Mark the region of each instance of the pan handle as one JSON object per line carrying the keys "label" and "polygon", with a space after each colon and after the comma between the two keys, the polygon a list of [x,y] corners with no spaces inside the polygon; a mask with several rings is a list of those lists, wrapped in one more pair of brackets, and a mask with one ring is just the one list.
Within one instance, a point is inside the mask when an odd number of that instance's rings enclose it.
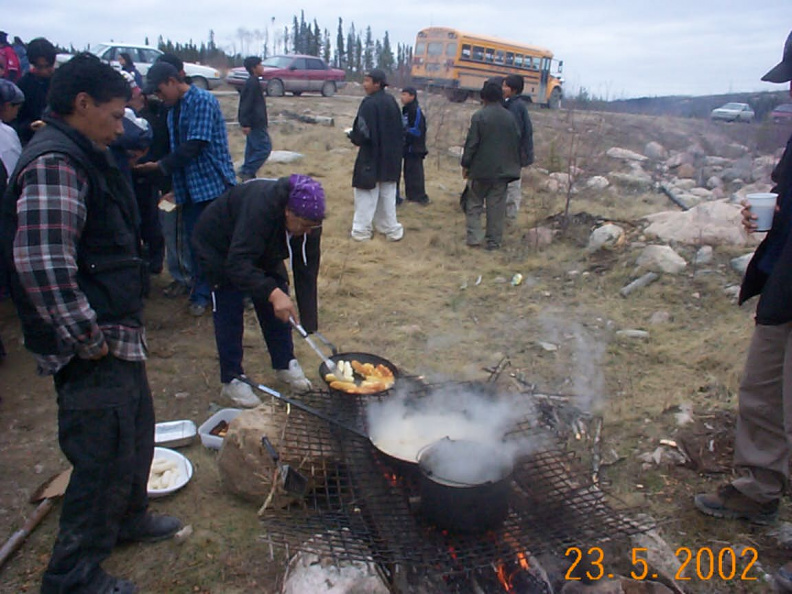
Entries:
{"label": "pan handle", "polygon": [[268,452],[274,463],[277,464],[279,463],[279,454],[272,444],[267,436],[263,435],[261,439],[262,444]]}
{"label": "pan handle", "polygon": [[324,363],[327,370],[331,373],[335,371],[336,365],[331,359],[327,357],[311,338],[301,324],[297,323],[295,319],[290,316],[289,320],[292,325],[305,340],[312,349],[317,353]]}
{"label": "pan handle", "polygon": [[335,345],[331,342],[318,331],[315,331],[314,334],[317,337],[331,350],[333,356],[336,356],[338,354],[338,350]]}

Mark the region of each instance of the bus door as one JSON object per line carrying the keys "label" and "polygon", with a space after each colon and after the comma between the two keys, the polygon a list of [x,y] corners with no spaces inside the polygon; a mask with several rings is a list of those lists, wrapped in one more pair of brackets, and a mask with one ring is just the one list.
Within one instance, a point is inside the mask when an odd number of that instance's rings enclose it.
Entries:
{"label": "bus door", "polygon": [[[550,68],[550,58],[541,58],[540,69],[540,89],[539,96],[540,100],[539,103],[544,104],[548,102],[548,84]],[[534,58],[535,62],[539,58]]]}

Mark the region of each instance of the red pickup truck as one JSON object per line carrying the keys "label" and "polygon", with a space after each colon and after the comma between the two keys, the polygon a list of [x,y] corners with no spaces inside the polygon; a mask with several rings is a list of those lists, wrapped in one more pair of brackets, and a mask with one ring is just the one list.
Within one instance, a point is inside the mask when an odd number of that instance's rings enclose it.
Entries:
{"label": "red pickup truck", "polygon": [[[277,97],[283,96],[285,92],[290,92],[297,97],[304,92],[317,92],[326,97],[333,96],[337,90],[345,85],[345,71],[328,67],[322,59],[314,56],[295,54],[293,55],[278,55],[265,59],[262,63],[265,72],[260,78],[260,84],[269,96]],[[249,77],[248,73],[243,67],[232,68],[225,81],[240,91]]]}

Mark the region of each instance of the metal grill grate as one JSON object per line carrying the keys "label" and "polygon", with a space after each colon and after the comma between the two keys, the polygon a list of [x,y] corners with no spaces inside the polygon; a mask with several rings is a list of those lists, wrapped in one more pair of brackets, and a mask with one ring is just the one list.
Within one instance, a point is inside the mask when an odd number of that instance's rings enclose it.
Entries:
{"label": "metal grill grate", "polygon": [[[651,524],[628,519],[622,505],[618,510],[593,481],[574,453],[558,448],[538,452],[518,461],[513,477],[509,514],[501,528],[479,535],[450,534],[433,526],[420,513],[417,475],[393,467],[368,441],[326,423],[318,431],[316,418],[293,408],[283,438],[308,459],[320,461],[308,467],[316,487],[300,506],[264,512],[261,519],[265,534],[263,538],[274,546],[314,553],[337,563],[345,561],[372,561],[388,566],[397,565],[452,575],[496,566],[526,552],[536,555],[545,552],[562,551],[573,545],[589,547],[602,542],[621,539],[651,529]],[[366,398],[315,391],[300,397],[304,402],[341,421],[363,429],[362,417]],[[536,428],[534,420],[526,419],[507,437],[516,438]],[[413,395],[418,399],[432,388],[416,385]]]}

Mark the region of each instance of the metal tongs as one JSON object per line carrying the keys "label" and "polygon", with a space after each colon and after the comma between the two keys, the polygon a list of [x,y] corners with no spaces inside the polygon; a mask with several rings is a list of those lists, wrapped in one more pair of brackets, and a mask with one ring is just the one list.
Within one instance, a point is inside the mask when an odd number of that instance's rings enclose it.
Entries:
{"label": "metal tongs", "polygon": [[[328,358],[312,339],[306,330],[290,315],[289,320],[300,335],[305,339],[308,344],[319,356],[321,358],[329,373],[334,373],[336,366],[335,362],[332,359]],[[333,355],[337,353],[336,347],[321,334],[318,332],[313,333],[327,346],[330,348]]]}

